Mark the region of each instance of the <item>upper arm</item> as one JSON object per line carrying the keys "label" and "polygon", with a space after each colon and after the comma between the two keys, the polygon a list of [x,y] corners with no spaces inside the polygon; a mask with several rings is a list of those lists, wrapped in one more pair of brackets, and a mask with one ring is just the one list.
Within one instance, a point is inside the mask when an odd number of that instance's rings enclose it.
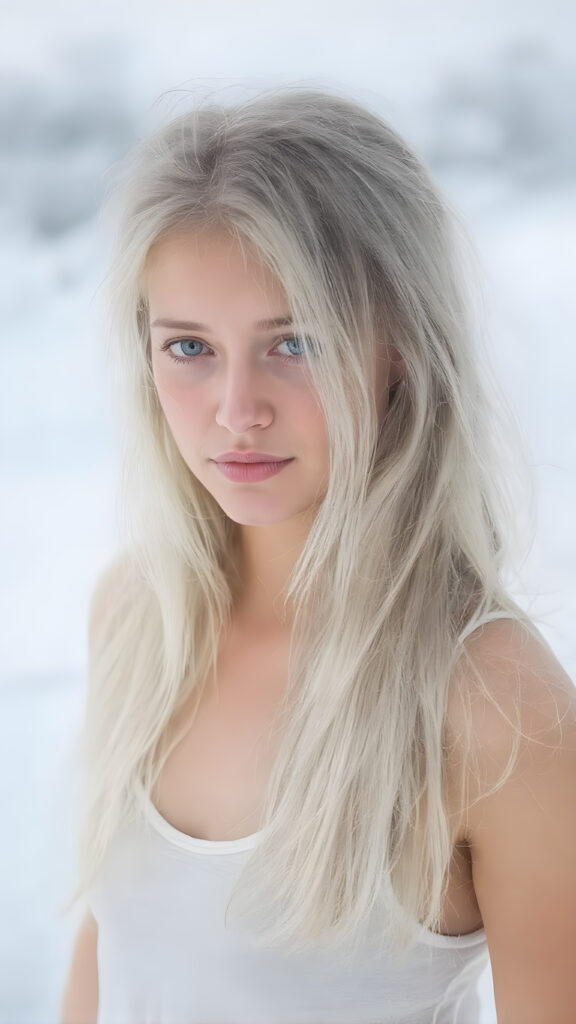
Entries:
{"label": "upper arm", "polygon": [[[493,793],[481,796],[467,810],[467,827],[475,891],[485,927],[491,963],[498,1024],[574,1024],[576,1012],[576,691],[549,649],[517,624],[500,621],[477,642],[472,656],[491,694],[511,721],[517,712],[523,734],[515,767],[506,782]],[[508,762],[514,732],[489,700],[475,704],[474,735],[484,782],[495,781]]]}
{"label": "upper arm", "polygon": [[97,1024],[99,993],[97,956],[98,926],[93,914],[88,910],[79,927],[73,949],[70,967],[61,1000],[60,1024]]}

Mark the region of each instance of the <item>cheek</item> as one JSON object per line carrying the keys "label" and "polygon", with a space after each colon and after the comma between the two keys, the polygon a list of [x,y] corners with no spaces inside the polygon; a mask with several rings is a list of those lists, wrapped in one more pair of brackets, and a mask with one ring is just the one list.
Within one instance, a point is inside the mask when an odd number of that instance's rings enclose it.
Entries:
{"label": "cheek", "polygon": [[191,424],[201,419],[202,413],[202,404],[197,394],[192,402],[189,390],[180,382],[175,380],[168,374],[155,374],[156,392],[167,422],[173,434],[177,437],[184,429],[188,430]]}
{"label": "cheek", "polygon": [[155,386],[160,400],[163,406],[184,404],[186,392],[190,390],[186,386],[184,374],[175,372],[169,364],[167,358],[156,361],[152,360],[152,369]]}
{"label": "cheek", "polygon": [[320,404],[312,395],[310,399],[299,418],[302,433],[306,437],[313,438],[315,446],[321,458],[325,460],[328,456],[329,449],[327,428],[324,413]]}

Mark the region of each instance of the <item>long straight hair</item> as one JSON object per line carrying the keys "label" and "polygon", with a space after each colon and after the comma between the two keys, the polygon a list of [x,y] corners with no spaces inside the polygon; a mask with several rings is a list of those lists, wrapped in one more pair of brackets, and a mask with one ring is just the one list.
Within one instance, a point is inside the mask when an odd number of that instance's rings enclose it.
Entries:
{"label": "long straight hair", "polygon": [[[531,625],[503,583],[511,515],[502,462],[478,359],[462,263],[464,231],[411,147],[378,114],[335,92],[287,87],[228,106],[200,102],[141,141],[121,165],[108,206],[115,229],[108,280],[109,358],[121,422],[123,547],[106,577],[106,597],[91,639],[79,802],[79,879],[72,902],[89,889],[118,827],[135,813],[138,779],[151,799],[162,767],[185,730],[169,730],[184,704],[197,708],[231,615],[237,587],[238,527],[188,469],[165,421],[152,376],[148,307],[143,278],[152,245],[177,230],[223,229],[267,264],[284,286],[294,321],[306,325],[305,360],[322,405],[329,442],[330,472],[326,490],[284,595],[293,625],[287,686],[277,723],[278,750],[266,795],[261,841],[243,868],[228,905],[227,923],[253,911],[254,941],[291,950],[358,942],[369,915],[386,903],[386,934],[397,951],[406,951],[420,926],[438,931],[456,832],[447,804],[447,707],[450,681],[469,668],[463,636],[496,608]],[[392,343],[405,367],[382,416],[374,401],[374,360],[385,357]],[[468,799],[461,762],[462,802]]]}

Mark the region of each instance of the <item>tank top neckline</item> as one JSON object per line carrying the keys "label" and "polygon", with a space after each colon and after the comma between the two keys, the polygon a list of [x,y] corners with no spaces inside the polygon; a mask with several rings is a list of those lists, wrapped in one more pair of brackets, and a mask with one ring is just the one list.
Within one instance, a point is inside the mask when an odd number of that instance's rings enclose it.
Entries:
{"label": "tank top neckline", "polygon": [[146,818],[164,838],[183,849],[187,849],[194,852],[208,854],[229,854],[251,849],[257,845],[263,835],[264,830],[260,830],[249,835],[230,840],[210,840],[192,836],[179,830],[163,817],[146,792],[140,779],[136,779],[136,785],[140,802]]}
{"label": "tank top neckline", "polygon": [[[157,833],[170,843],[184,850],[205,855],[227,855],[244,852],[254,848],[261,840],[264,834],[263,829],[244,837],[231,840],[207,840],[192,836],[177,829],[163,817],[145,792],[143,785],[138,778],[137,789],[144,816]],[[434,932],[422,926],[419,933],[418,941],[434,946],[447,948],[456,946],[465,947],[485,942],[485,929],[482,927],[470,933],[458,935],[450,935]]]}

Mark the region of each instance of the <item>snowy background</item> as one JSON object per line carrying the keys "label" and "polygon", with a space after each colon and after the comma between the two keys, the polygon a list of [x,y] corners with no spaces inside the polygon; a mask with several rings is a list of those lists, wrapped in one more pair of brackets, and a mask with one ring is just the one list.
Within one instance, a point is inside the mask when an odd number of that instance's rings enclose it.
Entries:
{"label": "snowy background", "polygon": [[[576,8],[566,0],[467,3],[402,0],[383,2],[205,2],[28,3],[0,4],[0,397],[1,506],[0,671],[0,1024],[57,1024],[59,998],[78,918],[59,913],[73,878],[73,836],[70,803],[75,741],[81,718],[85,686],[87,601],[96,576],[116,545],[115,497],[117,454],[101,347],[101,291],[108,245],[98,214],[110,169],[140,135],[187,106],[186,89],[227,98],[282,84],[336,87],[377,108],[417,148],[467,228],[478,255],[488,343],[497,372],[529,447],[539,503],[534,544],[520,571],[518,597],[538,618],[547,639],[571,675],[576,677],[575,579],[576,414],[575,410],[576,228]],[[495,1022],[490,974],[482,979],[483,1024]]]}

